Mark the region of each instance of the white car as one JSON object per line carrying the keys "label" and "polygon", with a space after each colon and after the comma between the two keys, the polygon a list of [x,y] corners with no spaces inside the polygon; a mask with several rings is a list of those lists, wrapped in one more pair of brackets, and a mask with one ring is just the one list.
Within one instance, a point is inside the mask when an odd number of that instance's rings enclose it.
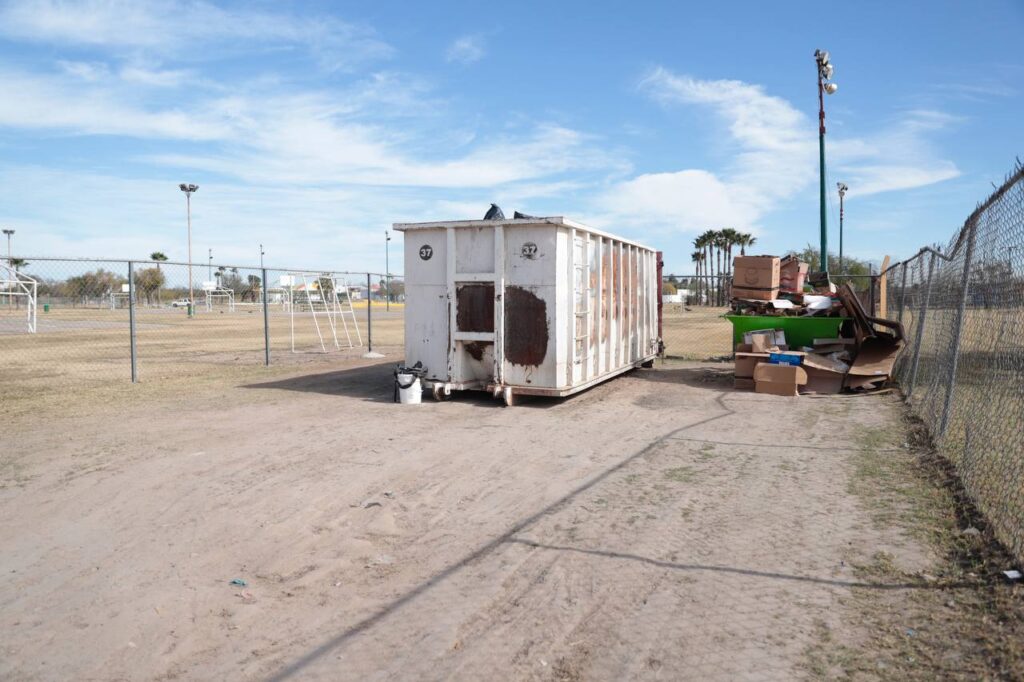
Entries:
{"label": "white car", "polygon": [[184,307],[189,307],[190,303],[189,299],[182,298],[174,301],[171,303],[171,307],[175,308]]}

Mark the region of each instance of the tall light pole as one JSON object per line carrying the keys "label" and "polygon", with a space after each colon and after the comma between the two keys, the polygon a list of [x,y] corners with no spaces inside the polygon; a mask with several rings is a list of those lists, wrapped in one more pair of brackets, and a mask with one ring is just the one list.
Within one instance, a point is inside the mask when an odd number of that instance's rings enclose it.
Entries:
{"label": "tall light pole", "polygon": [[261,271],[264,267],[264,250],[262,242],[259,246],[260,246],[260,263]]}
{"label": "tall light pole", "polygon": [[827,274],[828,270],[826,195],[825,131],[824,94],[834,94],[839,87],[831,80],[833,69],[829,53],[823,50],[817,49],[814,54],[818,69],[819,121],[820,190],[820,237],[821,271]]}
{"label": "tall light pole", "polygon": [[189,317],[194,316],[194,296],[192,266],[191,239],[191,223],[190,200],[191,194],[198,190],[198,185],[181,183],[179,186],[180,190],[186,194],[187,208],[188,246],[188,267],[189,289],[189,304],[188,311]]}
{"label": "tall light pole", "polygon": [[12,237],[15,232],[14,229],[3,229],[2,232],[7,238],[7,256],[8,264],[10,265],[12,258],[11,241]]}
{"label": "tall light pole", "polygon": [[212,248],[208,248],[208,276],[209,280],[212,280]]}
{"label": "tall light pole", "polygon": [[386,240],[386,258],[385,281],[386,310],[390,311],[390,281],[389,258],[389,244],[391,238],[388,230],[385,230]]}
{"label": "tall light pole", "polygon": [[839,260],[838,265],[840,274],[844,273],[843,266],[843,234],[844,212],[844,197],[849,188],[844,182],[838,182],[837,185],[840,202],[839,249]]}
{"label": "tall light pole", "polygon": [[[12,229],[3,229],[2,232],[7,238],[7,258],[8,266],[13,267],[12,260],[11,239],[16,230]],[[12,307],[12,303],[14,298],[13,296],[8,296],[8,308]]]}

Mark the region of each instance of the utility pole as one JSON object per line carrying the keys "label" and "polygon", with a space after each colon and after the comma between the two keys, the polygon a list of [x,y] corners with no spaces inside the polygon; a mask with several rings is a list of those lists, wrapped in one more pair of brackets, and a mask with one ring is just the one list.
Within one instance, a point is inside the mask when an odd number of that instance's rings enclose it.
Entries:
{"label": "utility pole", "polygon": [[838,266],[839,270],[839,274],[843,274],[843,234],[844,212],[844,198],[849,186],[840,181],[837,185],[840,202],[840,220],[839,261]]}
{"label": "utility pole", "polygon": [[391,238],[388,230],[385,230],[386,240],[386,257],[385,280],[386,311],[390,311],[390,300],[391,296],[390,287],[389,251],[389,244]]}
{"label": "utility pole", "polygon": [[198,185],[181,183],[178,188],[186,195],[187,211],[188,249],[188,268],[189,290],[189,296],[188,317],[194,317],[194,295],[192,265],[191,238],[191,223],[190,200],[190,195],[199,189]]}
{"label": "utility pole", "polygon": [[814,54],[818,68],[819,122],[820,197],[820,247],[821,271],[828,275],[827,215],[826,210],[826,196],[825,127],[824,94],[834,94],[839,87],[830,80],[834,70],[827,51],[817,49]]}

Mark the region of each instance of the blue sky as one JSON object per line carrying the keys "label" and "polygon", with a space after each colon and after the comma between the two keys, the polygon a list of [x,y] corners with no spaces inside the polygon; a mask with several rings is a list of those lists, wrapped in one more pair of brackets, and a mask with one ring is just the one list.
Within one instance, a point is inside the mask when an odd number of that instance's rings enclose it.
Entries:
{"label": "blue sky", "polygon": [[670,271],[689,272],[692,237],[707,228],[732,227],[757,234],[756,252],[777,253],[818,241],[815,47],[831,51],[839,92],[827,100],[831,243],[838,244],[837,179],[847,182],[846,253],[870,259],[907,256],[923,243],[946,240],[1024,152],[1024,61],[1018,47],[1024,28],[1024,5],[1018,2],[720,3],[634,3],[601,9],[594,3],[324,3],[68,2],[14,0],[0,5],[0,226],[16,228],[16,252],[33,255],[140,257],[161,249],[174,260],[185,258],[184,200],[178,182],[199,183],[193,206],[194,257],[200,262],[211,247],[218,262],[256,263],[261,241],[273,266],[382,270],[384,231],[392,222],[480,218],[492,200],[506,211],[571,217],[662,249]]}

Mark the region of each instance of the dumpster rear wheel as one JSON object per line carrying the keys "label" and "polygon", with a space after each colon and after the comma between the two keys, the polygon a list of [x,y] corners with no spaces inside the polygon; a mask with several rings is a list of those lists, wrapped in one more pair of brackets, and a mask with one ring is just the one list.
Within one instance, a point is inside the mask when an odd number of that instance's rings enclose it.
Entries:
{"label": "dumpster rear wheel", "polygon": [[515,400],[513,392],[511,387],[505,387],[502,391],[502,396],[504,403],[506,407],[511,407],[515,405]]}
{"label": "dumpster rear wheel", "polygon": [[433,399],[438,402],[441,402],[449,399],[451,395],[450,390],[446,391],[443,385],[437,384],[433,386],[432,391]]}
{"label": "dumpster rear wheel", "polygon": [[641,363],[641,367],[644,368],[648,369],[653,367],[655,363],[654,359],[650,359],[652,360],[646,360]]}

